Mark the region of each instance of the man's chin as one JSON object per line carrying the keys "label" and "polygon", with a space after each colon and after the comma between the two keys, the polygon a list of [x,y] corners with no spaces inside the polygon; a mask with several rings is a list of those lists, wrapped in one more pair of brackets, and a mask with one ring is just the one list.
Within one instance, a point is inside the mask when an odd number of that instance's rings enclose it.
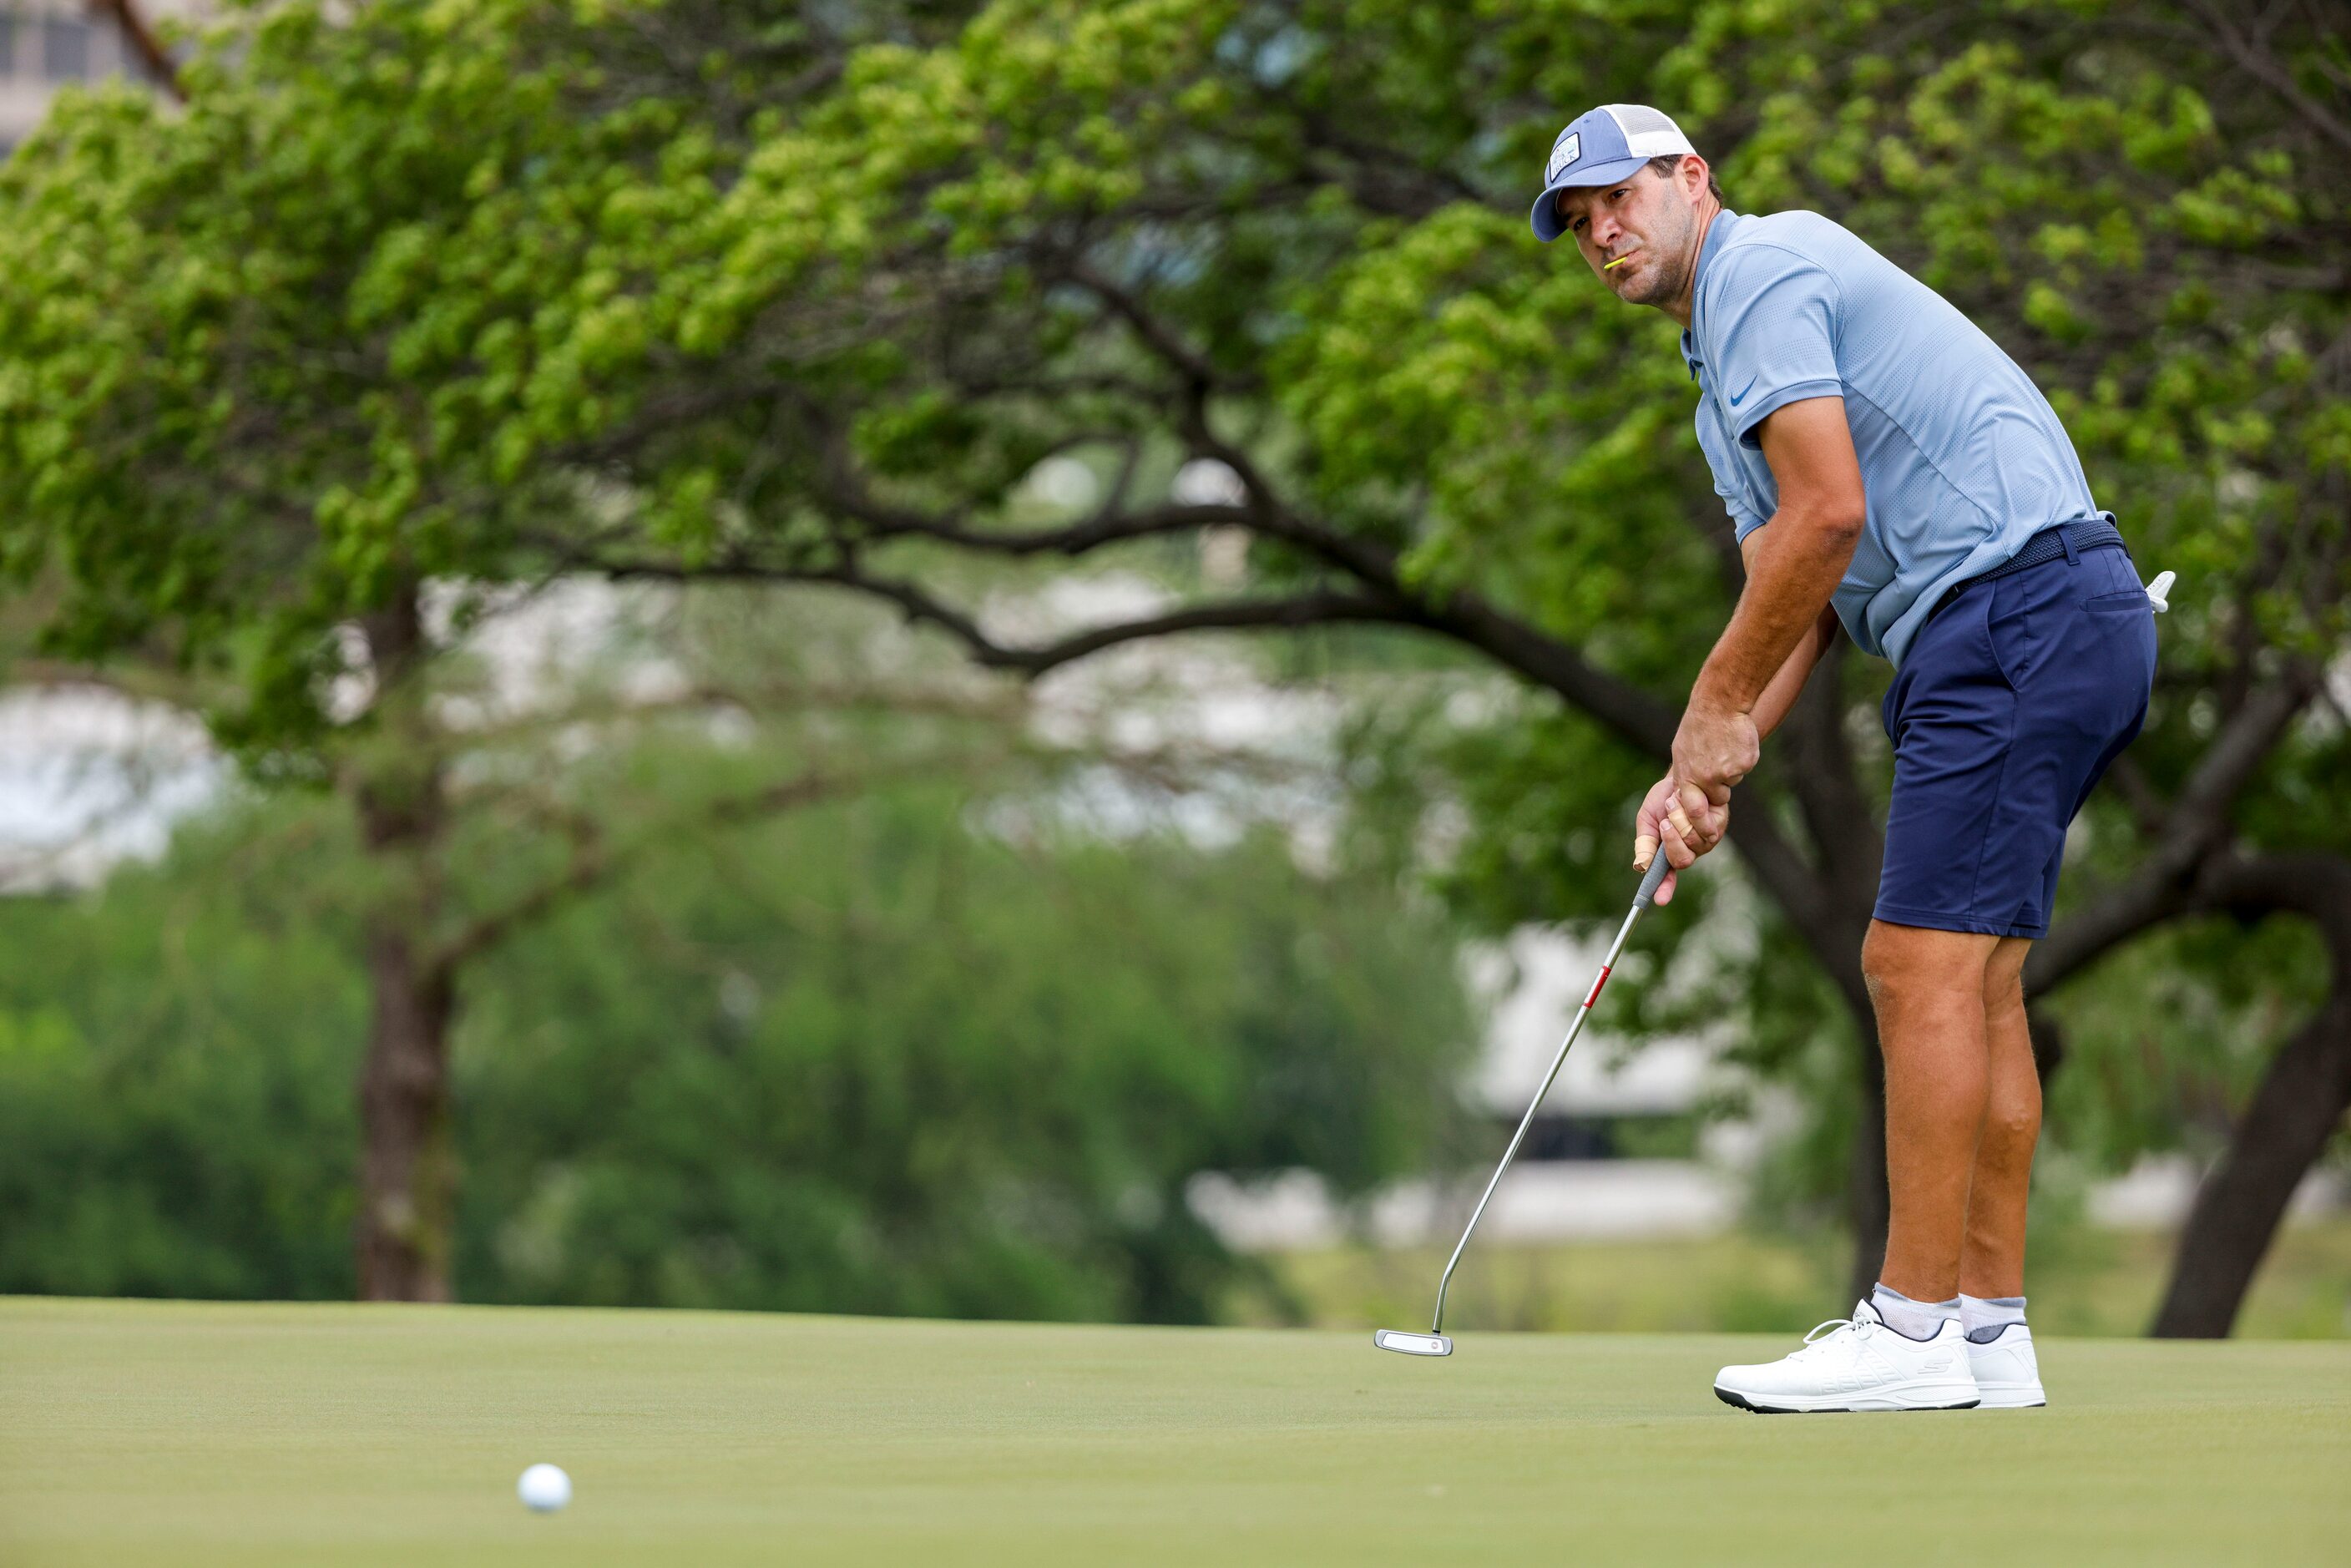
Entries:
{"label": "man's chin", "polygon": [[1645,259],[1628,264],[1620,274],[1611,277],[1611,287],[1623,302],[1638,305],[1653,305],[1671,292],[1656,269],[1643,264]]}

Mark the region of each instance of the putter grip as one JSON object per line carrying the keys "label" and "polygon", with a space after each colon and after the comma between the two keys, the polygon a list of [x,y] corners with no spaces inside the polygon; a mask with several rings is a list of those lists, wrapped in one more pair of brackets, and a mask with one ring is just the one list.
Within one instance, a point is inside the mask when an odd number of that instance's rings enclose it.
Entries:
{"label": "putter grip", "polygon": [[1651,863],[1642,881],[1635,902],[1636,906],[1645,908],[1650,906],[1654,895],[1671,868],[1661,844],[1653,855]]}

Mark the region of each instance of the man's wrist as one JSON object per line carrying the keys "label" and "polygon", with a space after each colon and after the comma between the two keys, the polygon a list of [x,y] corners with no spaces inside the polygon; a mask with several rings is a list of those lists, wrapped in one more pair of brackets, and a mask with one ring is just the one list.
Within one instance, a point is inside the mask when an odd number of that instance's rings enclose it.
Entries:
{"label": "man's wrist", "polygon": [[1694,685],[1687,706],[1690,710],[1719,717],[1751,715],[1758,696],[1750,695],[1742,700],[1703,670],[1698,681]]}

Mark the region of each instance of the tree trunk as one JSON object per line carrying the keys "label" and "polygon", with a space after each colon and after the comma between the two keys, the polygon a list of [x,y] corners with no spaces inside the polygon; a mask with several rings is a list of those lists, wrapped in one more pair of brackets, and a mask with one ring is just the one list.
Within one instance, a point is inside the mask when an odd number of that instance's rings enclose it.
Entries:
{"label": "tree trunk", "polygon": [[1863,1035],[1861,1103],[1849,1156],[1847,1207],[1854,1245],[1845,1295],[1855,1301],[1868,1296],[1882,1270],[1890,1216],[1884,1069],[1873,1018],[1855,1021]]}
{"label": "tree trunk", "polygon": [[454,998],[448,978],[422,958],[415,936],[398,913],[384,913],[370,920],[366,939],[368,974],[372,993],[370,1027],[360,1089],[362,1143],[360,1207],[355,1238],[359,1295],[368,1301],[445,1301],[453,1299],[450,1241],[454,1215],[455,1176],[448,1073],[448,1041]]}
{"label": "tree trunk", "polygon": [[2176,1251],[2170,1283],[2148,1333],[2157,1337],[2216,1338],[2229,1335],[2246,1293],[2294,1191],[2351,1108],[2351,998],[2338,991],[2275,1057],[2233,1134],[2228,1151],[2200,1187]]}
{"label": "tree trunk", "polygon": [[1883,857],[1883,840],[1846,733],[1845,646],[1842,637],[1833,642],[1777,737],[1787,748],[1785,784],[1796,803],[1813,853],[1807,889],[1773,888],[1782,909],[1796,924],[1848,1010],[1858,1052],[1860,1102],[1848,1157],[1845,1202],[1853,1245],[1846,1297],[1865,1297],[1882,1266],[1890,1213],[1886,1161],[1884,1061],[1859,956],[1874,911]]}
{"label": "tree trunk", "polygon": [[2326,942],[2331,983],[2326,1001],[2272,1060],[2222,1157],[2201,1186],[2174,1254],[2172,1276],[2149,1333],[2156,1337],[2221,1337],[2227,1335],[2293,1195],[2351,1108],[2351,860],[2330,854],[2257,856],[2226,861],[2206,871],[2199,891],[2206,902],[2250,921],[2289,910],[2313,921]]}
{"label": "tree trunk", "polygon": [[341,783],[354,808],[366,850],[381,873],[381,889],[363,923],[365,956],[371,996],[370,1026],[359,1091],[361,1139],[359,1209],[354,1236],[359,1295],[369,1301],[445,1301],[454,1299],[451,1257],[455,1184],[448,1067],[455,995],[451,964],[434,946],[441,899],[438,861],[446,827],[445,779],[419,673],[430,653],[413,584],[363,621],[375,686],[373,731],[360,736],[346,763]]}

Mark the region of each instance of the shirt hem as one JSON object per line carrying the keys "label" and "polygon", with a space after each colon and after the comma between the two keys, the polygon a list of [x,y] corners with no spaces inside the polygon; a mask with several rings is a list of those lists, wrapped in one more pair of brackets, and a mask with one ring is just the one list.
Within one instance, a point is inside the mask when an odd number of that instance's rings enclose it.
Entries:
{"label": "shirt hem", "polygon": [[1844,395],[1844,386],[1841,379],[1813,379],[1777,389],[1758,402],[1733,429],[1733,441],[1760,450],[1760,438],[1750,442],[1748,437],[1765,418],[1789,403],[1818,397]]}

